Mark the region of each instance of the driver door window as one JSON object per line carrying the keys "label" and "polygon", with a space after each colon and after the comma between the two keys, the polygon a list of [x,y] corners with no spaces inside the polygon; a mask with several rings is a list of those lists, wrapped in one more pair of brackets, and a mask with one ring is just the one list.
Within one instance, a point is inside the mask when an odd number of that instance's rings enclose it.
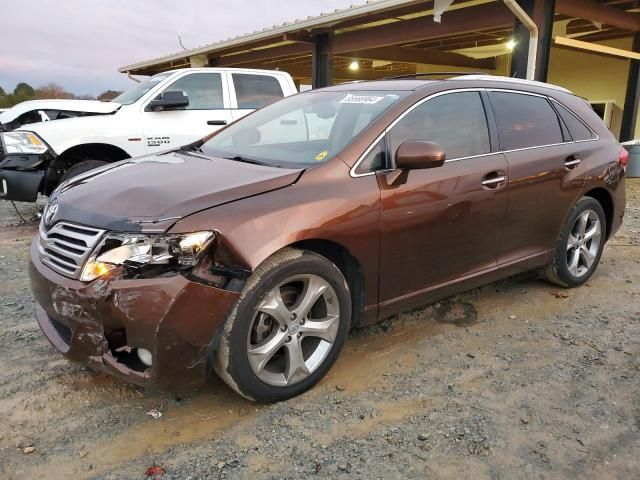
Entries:
{"label": "driver door window", "polygon": [[181,77],[165,89],[165,91],[181,91],[187,95],[189,100],[189,105],[184,109],[189,110],[211,110],[224,108],[222,79],[220,73],[196,73]]}
{"label": "driver door window", "polygon": [[412,110],[393,127],[388,136],[389,146],[393,156],[401,143],[408,140],[422,140],[434,142],[440,145],[445,152],[447,160],[490,153],[490,140],[484,108],[479,92],[460,92],[437,96],[423,103]]}

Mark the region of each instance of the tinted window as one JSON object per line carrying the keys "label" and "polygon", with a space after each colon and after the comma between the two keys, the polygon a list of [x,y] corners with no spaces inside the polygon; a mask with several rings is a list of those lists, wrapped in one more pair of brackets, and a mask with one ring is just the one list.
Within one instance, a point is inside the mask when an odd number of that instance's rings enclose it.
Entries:
{"label": "tinted window", "polygon": [[594,137],[590,129],[585,126],[583,122],[578,119],[575,115],[562,105],[554,101],[554,104],[562,119],[562,120],[568,129],[573,140],[578,141],[592,139]]}
{"label": "tinted window", "polygon": [[382,169],[385,165],[385,157],[386,151],[384,138],[375,145],[355,169],[355,174],[363,174]]}
{"label": "tinted window", "polygon": [[522,94],[501,92],[491,92],[491,99],[495,112],[498,126],[501,149],[507,150],[563,143],[563,138],[558,117],[555,111],[545,98],[536,96]]}
{"label": "tinted window", "polygon": [[238,108],[243,109],[255,109],[260,108],[276,101],[284,97],[279,81],[275,77],[263,75],[241,74],[232,74],[234,84],[238,103]]}
{"label": "tinted window", "polygon": [[221,75],[218,73],[196,73],[181,77],[164,90],[167,91],[182,91],[188,96],[189,104],[186,108],[188,110],[201,110],[220,109],[224,108],[223,99],[223,93]]}
{"label": "tinted window", "polygon": [[462,92],[442,95],[429,100],[415,108],[394,126],[389,134],[390,152],[394,155],[401,143],[408,140],[424,140],[434,142],[440,145],[446,153],[446,158],[451,159],[490,153],[490,141],[486,118],[481,98],[479,92]]}

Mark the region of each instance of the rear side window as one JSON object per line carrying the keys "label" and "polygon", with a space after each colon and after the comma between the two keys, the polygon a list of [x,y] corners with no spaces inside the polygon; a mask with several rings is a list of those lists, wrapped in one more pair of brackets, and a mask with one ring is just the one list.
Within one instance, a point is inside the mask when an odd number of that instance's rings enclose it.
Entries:
{"label": "rear side window", "polygon": [[232,76],[235,88],[237,98],[238,108],[243,109],[255,109],[260,108],[283,98],[284,96],[282,89],[278,80],[274,76],[247,74],[234,74]]}
{"label": "rear side window", "polygon": [[185,110],[205,110],[220,109],[224,108],[222,80],[220,73],[194,73],[181,77],[164,90],[167,91],[182,91],[188,96],[189,104]]}
{"label": "rear side window", "polygon": [[595,138],[591,130],[569,110],[565,107],[557,102],[553,102],[562,120],[568,129],[571,136],[574,141],[589,140]]}
{"label": "rear side window", "polygon": [[390,131],[388,137],[390,151],[393,156],[402,142],[409,140],[423,140],[437,143],[445,152],[447,160],[490,153],[490,141],[485,112],[479,92],[461,92],[441,95],[427,101],[415,108],[399,121]]}
{"label": "rear side window", "polygon": [[503,92],[490,92],[491,100],[495,111],[501,148],[507,150],[550,145],[564,142],[561,128],[557,114],[546,98],[523,94]]}

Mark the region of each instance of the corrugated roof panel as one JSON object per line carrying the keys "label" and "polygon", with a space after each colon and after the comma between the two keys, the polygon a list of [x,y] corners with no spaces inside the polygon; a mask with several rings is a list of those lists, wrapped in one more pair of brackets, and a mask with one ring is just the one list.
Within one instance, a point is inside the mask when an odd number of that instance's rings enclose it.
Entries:
{"label": "corrugated roof panel", "polygon": [[315,16],[310,16],[305,20],[297,20],[293,22],[288,22],[258,31],[215,42],[192,49],[186,50],[121,67],[118,71],[123,72],[150,67],[160,64],[183,59],[203,53],[211,53],[221,49],[232,47],[243,43],[265,39],[271,36],[319,27],[320,26],[370,13],[379,12],[399,6],[422,3],[416,0],[369,0],[365,3],[353,5],[344,9],[338,9]]}

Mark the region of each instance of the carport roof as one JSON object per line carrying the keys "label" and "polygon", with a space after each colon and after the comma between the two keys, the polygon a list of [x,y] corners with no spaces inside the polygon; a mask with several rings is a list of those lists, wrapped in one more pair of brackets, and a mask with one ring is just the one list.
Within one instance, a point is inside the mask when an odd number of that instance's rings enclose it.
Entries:
{"label": "carport roof", "polygon": [[[124,66],[118,70],[123,73],[130,72],[132,73],[162,64],[170,64],[177,61],[188,61],[189,57],[204,54],[210,54],[246,44],[268,39],[289,33],[315,29],[322,27],[330,28],[335,23],[374,13],[380,13],[399,6],[432,3],[418,0],[368,0],[363,4],[352,5],[344,9],[336,9],[332,12],[322,13],[316,16],[310,16],[303,20],[288,21],[281,24],[231,38],[215,42],[192,49],[185,50],[164,56]],[[480,0],[471,3],[487,3],[487,0]]]}
{"label": "carport roof", "polygon": [[[495,58],[470,58],[464,50],[495,45],[505,41],[513,34],[514,17],[501,0],[456,0],[442,16],[442,23],[436,23],[433,18],[434,0],[370,0],[365,3],[294,21],[187,50],[121,67],[119,72],[146,75],[177,68],[196,66],[237,66],[286,70],[296,78],[308,77],[311,70],[311,54],[315,34],[325,32],[333,33],[332,47],[334,78],[345,79],[367,79],[380,78],[380,63],[388,65],[391,74],[415,73],[415,64],[426,63],[471,68],[475,71],[495,68]],[[575,19],[567,29],[567,33],[580,36],[581,40],[596,41],[629,36],[631,32],[640,30],[640,0],[556,0],[555,20]],[[351,59],[359,59],[361,67],[356,78],[347,70]]]}

